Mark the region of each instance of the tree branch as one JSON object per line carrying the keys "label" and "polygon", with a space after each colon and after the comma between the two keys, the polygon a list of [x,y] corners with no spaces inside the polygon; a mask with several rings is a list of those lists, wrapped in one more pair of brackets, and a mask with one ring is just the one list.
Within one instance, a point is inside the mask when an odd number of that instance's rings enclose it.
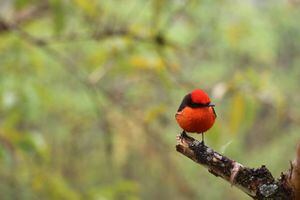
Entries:
{"label": "tree branch", "polygon": [[39,19],[40,16],[46,13],[46,12],[49,8],[49,3],[48,5],[47,1],[40,1],[42,2],[36,5],[29,6],[16,13],[15,14],[12,20],[7,21],[1,18],[0,19],[0,34],[14,29],[15,27],[35,19]]}
{"label": "tree branch", "polygon": [[210,173],[225,180],[229,182],[243,191],[248,195],[254,199],[261,200],[289,200],[296,199],[294,195],[294,189],[296,186],[293,187],[293,183],[290,173],[282,173],[280,178],[276,180],[274,178],[268,169],[263,165],[259,168],[248,168],[233,160],[224,156],[202,143],[189,136],[185,135],[182,135],[177,137],[178,144],[176,146],[176,150],[184,155],[188,157],[197,163],[207,168]]}
{"label": "tree branch", "polygon": [[297,147],[296,156],[295,160],[291,163],[291,168],[288,173],[290,176],[289,182],[292,186],[294,191],[295,197],[296,200],[300,200],[300,142]]}

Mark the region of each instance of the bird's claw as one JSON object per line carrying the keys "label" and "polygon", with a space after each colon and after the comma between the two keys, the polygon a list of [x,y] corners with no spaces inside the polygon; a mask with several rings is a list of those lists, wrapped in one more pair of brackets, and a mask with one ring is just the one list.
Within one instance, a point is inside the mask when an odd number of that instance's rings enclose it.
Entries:
{"label": "bird's claw", "polygon": [[180,144],[184,143],[184,139],[188,137],[188,136],[184,130],[180,133],[182,134],[177,135],[176,138],[178,144],[179,144],[182,143]]}
{"label": "bird's claw", "polygon": [[179,135],[183,138],[188,136],[187,135],[185,131],[181,131],[183,132]]}

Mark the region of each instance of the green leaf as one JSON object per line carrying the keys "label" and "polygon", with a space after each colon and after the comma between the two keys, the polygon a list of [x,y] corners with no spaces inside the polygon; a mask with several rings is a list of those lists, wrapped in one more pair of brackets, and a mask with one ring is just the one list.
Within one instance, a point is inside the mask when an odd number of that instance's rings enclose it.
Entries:
{"label": "green leaf", "polygon": [[63,31],[63,30],[65,26],[65,12],[64,5],[63,1],[57,0],[51,0],[50,2],[52,9],[53,16],[52,16],[54,32],[57,34]]}

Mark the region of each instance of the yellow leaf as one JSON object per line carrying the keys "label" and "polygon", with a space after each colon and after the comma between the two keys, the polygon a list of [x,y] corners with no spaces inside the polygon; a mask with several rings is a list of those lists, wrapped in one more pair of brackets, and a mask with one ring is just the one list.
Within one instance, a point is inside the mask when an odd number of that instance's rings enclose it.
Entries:
{"label": "yellow leaf", "polygon": [[161,114],[166,112],[166,107],[163,105],[159,105],[157,106],[156,106],[152,108],[146,113],[145,120],[148,124],[149,123],[151,122],[160,116]]}
{"label": "yellow leaf", "polygon": [[74,0],[75,4],[89,15],[91,16],[95,16],[97,14],[97,10],[96,1],[94,0],[87,1],[85,0]]}
{"label": "yellow leaf", "polygon": [[143,56],[132,56],[129,61],[131,65],[137,68],[142,69],[153,70],[160,71],[164,69],[165,67],[164,62],[159,58],[150,58]]}
{"label": "yellow leaf", "polygon": [[236,134],[239,130],[241,126],[242,121],[243,122],[245,110],[245,100],[241,94],[237,94],[233,97],[231,109],[229,109],[230,113],[230,120],[229,125],[230,131],[232,134]]}

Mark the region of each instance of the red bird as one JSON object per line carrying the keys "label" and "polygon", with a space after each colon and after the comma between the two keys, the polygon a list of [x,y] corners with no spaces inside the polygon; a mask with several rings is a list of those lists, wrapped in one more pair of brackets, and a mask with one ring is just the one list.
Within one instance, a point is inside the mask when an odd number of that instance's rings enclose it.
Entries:
{"label": "red bird", "polygon": [[212,127],[214,123],[217,116],[214,107],[215,105],[211,103],[211,101],[209,97],[203,90],[199,89],[195,89],[184,97],[181,104],[178,109],[175,117],[179,125],[183,130],[182,134],[185,135],[185,131],[188,132],[202,134],[202,142],[204,142],[204,133]]}

